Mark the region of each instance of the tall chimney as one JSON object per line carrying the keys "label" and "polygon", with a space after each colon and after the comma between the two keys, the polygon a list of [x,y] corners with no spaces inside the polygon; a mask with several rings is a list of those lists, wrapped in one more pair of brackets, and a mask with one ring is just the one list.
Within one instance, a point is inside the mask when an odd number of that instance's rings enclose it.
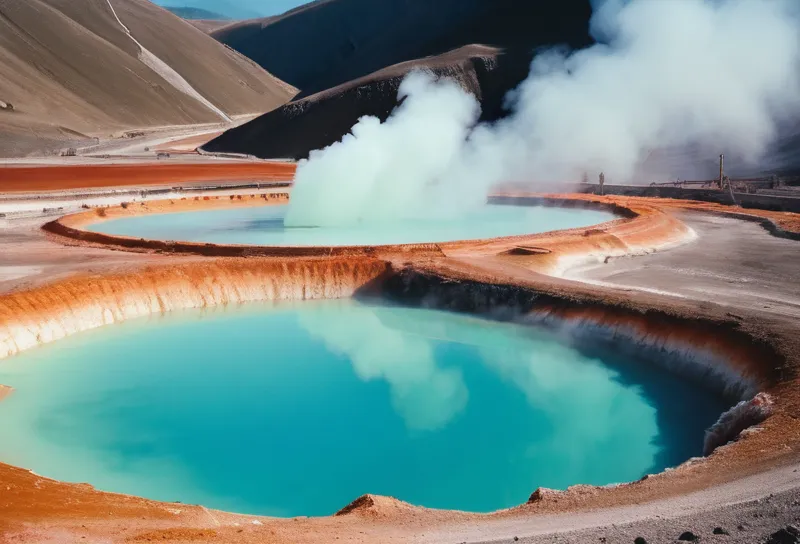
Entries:
{"label": "tall chimney", "polygon": [[721,190],[723,186],[724,172],[724,154],[720,154],[719,178],[719,187]]}

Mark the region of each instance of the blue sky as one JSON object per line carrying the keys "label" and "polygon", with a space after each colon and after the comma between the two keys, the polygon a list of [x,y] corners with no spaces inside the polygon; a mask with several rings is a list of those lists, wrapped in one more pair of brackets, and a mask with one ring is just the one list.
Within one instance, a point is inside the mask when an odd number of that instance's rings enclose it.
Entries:
{"label": "blue sky", "polygon": [[234,18],[245,18],[274,15],[282,13],[307,2],[307,0],[154,0],[155,3],[163,6],[182,7],[195,7],[204,9]]}

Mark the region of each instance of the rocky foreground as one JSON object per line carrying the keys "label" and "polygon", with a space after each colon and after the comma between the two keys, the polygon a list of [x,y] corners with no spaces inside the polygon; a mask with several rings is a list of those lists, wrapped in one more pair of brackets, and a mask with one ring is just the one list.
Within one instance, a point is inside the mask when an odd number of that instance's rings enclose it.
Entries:
{"label": "rocky foreground", "polygon": [[587,543],[616,544],[620,543],[649,544],[696,542],[735,544],[789,544],[800,543],[800,490],[794,490],[769,496],[759,500],[721,508],[714,511],[667,520],[659,519],[648,520],[626,525],[613,525],[569,534],[517,539],[520,544],[534,544],[547,543],[558,544]]}

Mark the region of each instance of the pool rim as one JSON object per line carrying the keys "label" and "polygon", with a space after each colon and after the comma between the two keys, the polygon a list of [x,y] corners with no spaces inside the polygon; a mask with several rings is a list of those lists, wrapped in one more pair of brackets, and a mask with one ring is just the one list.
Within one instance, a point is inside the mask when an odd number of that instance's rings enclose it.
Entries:
{"label": "pool rim", "polygon": [[[229,281],[234,275],[258,286],[265,278],[275,275],[296,279],[303,288],[283,292],[287,299],[330,298],[351,296],[362,289],[376,290],[376,283],[408,273],[430,278],[463,297],[465,284],[471,283],[478,288],[506,287],[513,296],[520,292],[529,294],[543,314],[558,319],[573,319],[576,311],[584,319],[614,327],[623,326],[645,327],[642,337],[658,346],[660,339],[669,339],[675,331],[659,332],[662,324],[657,315],[648,315],[625,301],[605,301],[587,291],[582,295],[541,288],[528,281],[505,282],[501,279],[490,282],[474,279],[470,274],[435,266],[397,268],[382,260],[357,257],[344,258],[272,259],[225,259],[211,261],[187,261],[180,266],[162,264],[119,275],[85,276],[59,281],[34,289],[0,296],[0,306],[11,298],[41,300],[42,294],[52,293],[62,299],[74,297],[84,301],[93,294],[101,296],[100,307],[112,303],[135,315],[123,316],[123,320],[173,309],[198,307],[183,304],[167,309],[162,305],[169,301],[161,289],[166,279],[178,282],[168,294],[185,302],[185,281],[189,275],[200,281],[195,287],[207,294],[199,302],[200,307],[243,301],[226,299],[207,279]],[[531,506],[546,504],[550,509],[569,498],[580,498],[589,489],[594,494],[623,493],[661,479],[668,481],[703,467],[720,464],[720,450],[726,455],[739,452],[745,445],[752,448],[764,434],[760,433],[732,443],[699,460],[691,459],[674,469],[645,477],[638,481],[606,486],[575,485],[564,491],[536,489],[526,504],[489,513],[463,513],[487,519]],[[730,329],[734,319],[703,316],[688,319],[664,309],[652,311],[681,324],[685,334],[693,335],[718,330],[726,336],[717,346],[728,354],[722,359],[726,365],[738,360],[741,369],[759,382],[758,389],[773,391],[782,384],[768,376],[764,361],[778,362],[741,348],[758,339],[745,332]],[[330,282],[337,294],[308,290],[308,278],[321,277],[332,271],[347,275],[356,271],[356,282],[346,286],[338,281]],[[46,325],[56,322],[55,316],[64,309],[49,307],[39,307],[40,316],[29,316]],[[158,297],[159,306],[148,306],[123,298],[137,293]],[[705,345],[715,338],[701,335],[691,345]],[[71,334],[109,324],[102,323],[66,332]],[[70,307],[66,318],[73,321],[78,314]],[[426,511],[450,512],[421,507],[413,507]],[[110,496],[130,496],[92,490]],[[142,498],[151,504],[170,504]],[[121,292],[113,292],[116,285],[124,286]],[[351,512],[352,503],[339,513]],[[491,293],[484,300],[497,300]],[[656,323],[659,329],[646,328]],[[738,338],[746,343],[731,342]],[[253,300],[275,300],[257,297]]]}
{"label": "pool rim", "polygon": [[[289,199],[289,193],[276,193],[276,198],[264,194],[225,198],[220,196],[178,200],[170,199],[103,207],[65,215],[40,227],[56,241],[66,245],[78,245],[138,253],[157,253],[209,257],[316,257],[359,256],[384,258],[388,256],[455,255],[468,251],[481,253],[511,251],[520,248],[532,248],[544,256],[533,268],[540,272],[557,275],[563,272],[565,261],[575,266],[579,255],[588,253],[589,259],[600,253],[616,256],[646,253],[682,244],[693,239],[694,233],[680,221],[652,205],[631,205],[626,202],[607,201],[592,195],[572,195],[495,193],[488,197],[488,203],[502,205],[535,206],[592,209],[613,213],[618,218],[590,226],[511,236],[433,243],[336,246],[272,246],[145,239],[90,231],[84,227],[113,219],[150,214],[283,204]],[[630,234],[636,230],[646,234],[645,242]],[[551,245],[559,246],[556,250],[550,249]]]}
{"label": "pool rim", "polygon": [[[298,305],[322,301],[334,302],[344,300],[385,308],[450,314],[456,318],[499,325],[508,325],[518,330],[532,330],[536,335],[545,334],[551,342],[564,347],[572,347],[584,357],[579,364],[591,366],[592,362],[599,359],[603,368],[615,371],[620,367],[630,365],[652,367],[658,372],[671,374],[675,379],[684,380],[683,376],[652,362],[649,356],[630,338],[623,338],[622,343],[634,349],[624,352],[624,363],[608,363],[600,354],[610,355],[613,346],[600,337],[581,337],[564,333],[552,318],[566,320],[559,310],[544,305],[518,319],[504,319],[487,312],[466,312],[439,308],[435,306],[401,303],[368,290],[363,296],[358,292],[343,298],[289,299],[273,301],[251,301],[194,308],[177,308],[163,312],[152,312],[95,328],[76,332],[67,336],[75,336],[121,324],[140,321],[137,334],[146,335],[149,328],[160,326],[158,321],[149,321],[153,318],[170,317],[177,319],[179,326],[197,324],[205,321],[206,315],[196,313],[194,318],[184,322],[185,316],[178,315],[181,311],[212,312],[208,317],[214,317],[215,310],[222,310],[221,319],[230,319],[229,312],[243,310],[246,317],[274,310],[281,312],[295,310]],[[699,380],[690,380],[693,391],[698,394],[715,396],[728,407],[719,414],[724,413],[743,398],[738,392],[733,392]],[[447,511],[460,511],[478,515],[489,515],[518,507],[521,503],[485,510],[474,510],[455,507],[438,507],[414,502],[414,506],[430,510]],[[342,511],[342,504],[329,514],[309,514],[305,512],[289,515],[265,514],[242,514],[269,518],[288,519],[299,516],[328,517]],[[603,484],[586,484],[582,482],[571,484],[563,490],[588,486],[596,488],[612,488],[619,485],[625,485],[636,480],[613,480]],[[764,382],[764,377],[742,373],[741,384],[758,391],[758,382]],[[657,472],[644,472],[639,478],[672,470],[694,459],[689,457],[677,464],[665,467]],[[14,359],[43,345],[39,345],[4,358],[0,353],[0,366],[4,359]],[[138,496],[124,491],[101,490],[101,492],[117,495]],[[9,394],[22,390],[0,384],[0,393],[7,387]],[[633,388],[641,387],[644,382],[635,381],[626,386]],[[162,499],[141,497],[146,500],[156,502],[167,502]],[[612,383],[617,379],[610,375],[603,378]],[[652,405],[656,412],[666,404]],[[64,482],[77,484],[78,480],[59,480]],[[177,488],[172,495],[182,499]],[[58,480],[51,476],[42,476],[47,479]],[[358,378],[356,370],[352,369],[354,377]],[[4,397],[0,394],[0,409]],[[497,378],[502,381],[502,376],[497,374]],[[202,319],[197,319],[197,315],[203,315]],[[361,380],[365,383],[373,380]],[[0,458],[0,465],[5,463]]]}

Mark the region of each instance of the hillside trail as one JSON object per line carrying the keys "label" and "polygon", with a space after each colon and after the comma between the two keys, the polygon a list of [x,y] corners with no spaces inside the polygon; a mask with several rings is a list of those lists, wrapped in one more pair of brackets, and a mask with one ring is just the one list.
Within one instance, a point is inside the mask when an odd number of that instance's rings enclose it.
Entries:
{"label": "hillside trail", "polygon": [[221,118],[227,123],[231,123],[234,121],[228,115],[203,96],[187,81],[175,70],[142,45],[132,34],[128,27],[122,22],[112,4],[111,0],[106,1],[114,17],[120,26],[140,50],[139,56],[139,60],[160,76],[173,87],[201,103]]}

